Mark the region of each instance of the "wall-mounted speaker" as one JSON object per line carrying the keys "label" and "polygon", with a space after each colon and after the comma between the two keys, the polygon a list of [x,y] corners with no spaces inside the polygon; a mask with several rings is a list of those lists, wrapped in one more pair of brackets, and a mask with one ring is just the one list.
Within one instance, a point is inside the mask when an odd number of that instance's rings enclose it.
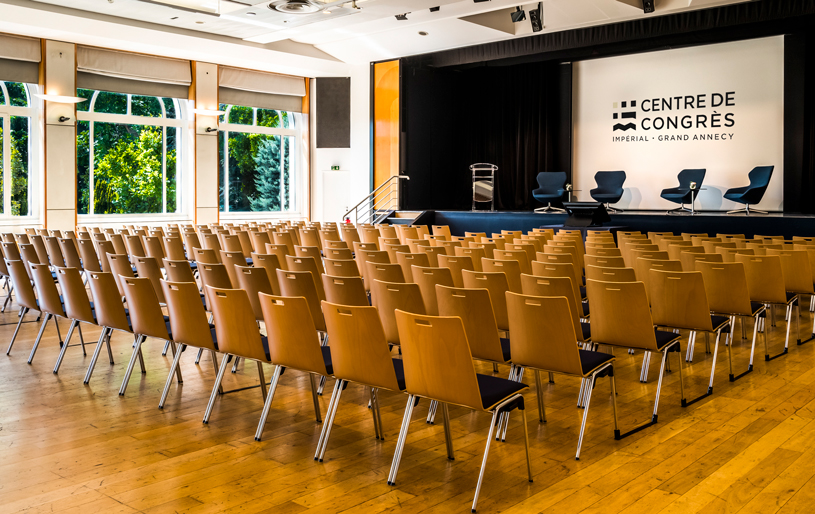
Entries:
{"label": "wall-mounted speaker", "polygon": [[539,32],[543,30],[543,11],[542,2],[538,2],[537,8],[529,11],[529,16],[533,32]]}
{"label": "wall-mounted speaker", "polygon": [[651,13],[655,11],[655,0],[642,0],[642,5],[644,13]]}
{"label": "wall-mounted speaker", "polygon": [[315,93],[316,127],[316,148],[350,148],[350,78],[318,77],[316,81]]}

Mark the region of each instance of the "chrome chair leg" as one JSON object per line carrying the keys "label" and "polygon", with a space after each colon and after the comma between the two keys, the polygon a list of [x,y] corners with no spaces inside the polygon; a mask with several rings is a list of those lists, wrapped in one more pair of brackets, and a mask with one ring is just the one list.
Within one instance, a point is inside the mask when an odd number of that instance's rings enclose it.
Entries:
{"label": "chrome chair leg", "polygon": [[203,353],[203,348],[202,348],[200,349],[199,349],[195,360],[195,364],[198,365],[200,361],[201,357]]}
{"label": "chrome chair leg", "polygon": [[[504,413],[504,424],[501,436],[501,442],[505,442],[509,422],[510,412],[508,411]],[[522,382],[525,369],[520,366],[516,366],[516,372],[514,380],[518,382]]]}
{"label": "chrome chair leg", "polygon": [[555,383],[554,373],[550,372],[548,374],[548,379],[549,383]]}
{"label": "chrome chair leg", "polygon": [[24,317],[28,310],[28,309],[24,307],[20,309],[18,314],[19,318],[14,332],[6,352],[6,355],[9,355],[17,336]]}
{"label": "chrome chair leg", "polygon": [[317,395],[320,396],[323,394],[324,387],[327,379],[327,377],[323,376],[321,376],[317,390]]}
{"label": "chrome chair leg", "polygon": [[170,344],[169,340],[167,341],[166,341],[163,349],[161,353],[162,356],[166,356],[166,354],[168,350]]}
{"label": "chrome chair leg", "polygon": [[[183,345],[176,345],[175,341],[170,341],[170,346],[173,353],[173,359],[177,354],[179,355],[182,353]],[[183,382],[180,366],[176,366],[175,371],[177,376],[177,380],[178,384],[182,384]]]}
{"label": "chrome chair leg", "polygon": [[[409,429],[410,421],[414,406],[415,395],[408,395],[407,404],[403,418],[402,425],[397,443],[391,468],[388,479],[388,485],[394,486],[407,436]],[[495,419],[493,418],[490,430],[490,439],[493,427],[494,427]]]}
{"label": "chrome chair leg", "polygon": [[160,400],[158,408],[163,409],[172,381],[173,375],[179,364],[179,360],[182,352],[178,351],[178,349],[174,348],[174,353],[171,368],[166,381]]}
{"label": "chrome chair leg", "polygon": [[81,347],[83,352],[83,356],[87,355],[85,347],[85,345],[83,333],[81,327],[81,323],[78,323],[77,326],[79,333]]}
{"label": "chrome chair leg", "polygon": [[542,383],[539,369],[535,371],[536,387],[537,399],[538,403],[539,415],[539,420],[542,424],[546,422],[546,418],[545,407],[541,387]]}
{"label": "chrome chair leg", "polygon": [[233,374],[237,372],[238,366],[240,361],[240,357],[236,356],[234,356],[234,360],[231,372],[233,373]]}
{"label": "chrome chair leg", "polygon": [[579,460],[584,434],[586,424],[589,410],[590,402],[592,394],[594,381],[595,381],[596,373],[589,378],[585,380],[587,383],[587,391],[585,397],[586,398],[585,402],[582,422],[580,430],[576,455],[575,460]]}
{"label": "chrome chair leg", "polygon": [[264,405],[258,427],[256,431],[255,438],[256,441],[261,441],[262,433],[265,426],[266,422],[280,377],[284,369],[284,366],[277,365],[272,378],[269,391],[264,403]]}
{"label": "chrome chair leg", "polygon": [[649,351],[643,351],[643,357],[641,369],[640,382],[647,383],[648,379],[648,373],[650,364],[651,352]]}
{"label": "chrome chair leg", "polygon": [[69,346],[74,330],[79,324],[79,320],[72,320],[71,324],[67,333],[66,338],[61,349],[53,371],[54,374],[57,374],[62,362],[66,351]]}
{"label": "chrome chair leg", "polygon": [[447,452],[447,456],[449,460],[455,460],[455,456],[449,417],[448,405],[446,403],[442,403],[441,405],[443,417],[443,421],[446,444]]}
{"label": "chrome chair leg", "polygon": [[114,363],[114,361],[112,353],[111,342],[112,329],[108,330],[107,335],[104,342],[109,356],[109,362],[112,366]]}
{"label": "chrome chair leg", "polygon": [[321,423],[322,421],[321,414],[321,410],[317,394],[316,387],[315,375],[309,372],[309,380],[312,392],[312,396],[316,418],[316,422]]}
{"label": "chrome chair leg", "polygon": [[501,410],[497,409],[493,414],[493,419],[490,425],[485,449],[476,489],[472,506],[472,512],[476,512],[478,498],[482,484],[488,457],[491,442],[496,419],[500,411]]}
{"label": "chrome chair leg", "polygon": [[321,433],[315,453],[314,458],[315,461],[321,460],[324,453],[324,448],[327,444],[333,422],[334,412],[338,405],[338,396],[341,395],[341,386],[342,380],[336,380],[333,392],[330,399],[325,421],[322,427]]}
{"label": "chrome chair leg", "polygon": [[[216,376],[218,375],[219,371],[219,367],[217,357],[217,353],[214,351],[210,351],[211,355],[211,358]],[[218,394],[223,394],[223,388],[220,384],[218,387]]]}
{"label": "chrome chair leg", "polygon": [[127,367],[124,379],[120,388],[119,393],[120,396],[124,395],[132,373],[136,360],[140,358],[140,352],[142,343],[146,337],[137,335],[132,355]]}
{"label": "chrome chair leg", "polygon": [[214,404],[217,394],[221,391],[220,387],[228,364],[229,354],[225,353],[222,360],[211,394],[205,413],[202,423],[207,424],[209,421]]}
{"label": "chrome chair leg", "polygon": [[265,401],[268,393],[265,380],[265,376],[261,361],[256,361],[257,366],[261,392],[263,400]]}
{"label": "chrome chair leg", "polygon": [[499,372],[498,365],[497,363],[493,363],[493,373],[497,373]]}
{"label": "chrome chair leg", "polygon": [[426,423],[429,424],[434,424],[436,412],[438,404],[435,400],[431,400],[429,406],[428,414],[427,416]]}
{"label": "chrome chair leg", "polygon": [[31,364],[31,363],[37,350],[45,329],[45,328],[52,316],[51,314],[46,314],[41,324],[40,330],[36,338],[28,359],[26,363]]}
{"label": "chrome chair leg", "polygon": [[98,357],[106,338],[107,333],[110,329],[102,326],[102,331],[99,338],[90,363],[88,369],[84,378],[83,383],[87,385],[91,377],[97,361]]}

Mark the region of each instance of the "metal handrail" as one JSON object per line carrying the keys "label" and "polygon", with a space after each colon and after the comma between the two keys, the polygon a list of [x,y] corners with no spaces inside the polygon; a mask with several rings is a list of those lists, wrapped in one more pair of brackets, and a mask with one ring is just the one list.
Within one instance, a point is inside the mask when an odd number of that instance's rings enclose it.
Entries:
{"label": "metal handrail", "polygon": [[[399,182],[402,179],[409,180],[409,176],[403,175],[398,175],[390,177],[372,192],[367,195],[359,202],[343,215],[343,220],[348,219],[353,214],[355,219],[354,223],[360,223],[360,217],[363,223],[372,220],[375,216],[376,211],[382,209],[384,205],[391,205],[395,193],[398,202]],[[367,203],[368,205],[365,211],[360,212],[360,207]]]}

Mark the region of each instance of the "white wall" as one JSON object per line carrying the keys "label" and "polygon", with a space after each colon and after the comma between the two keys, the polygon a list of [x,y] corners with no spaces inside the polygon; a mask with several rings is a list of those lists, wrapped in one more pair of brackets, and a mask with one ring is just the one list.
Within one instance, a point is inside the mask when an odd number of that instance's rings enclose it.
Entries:
{"label": "white wall", "polygon": [[[676,175],[684,168],[706,168],[707,173],[695,207],[701,210],[732,210],[743,206],[721,198],[726,189],[748,185],[747,173],[756,165],[776,166],[769,187],[758,209],[777,211],[783,208],[783,103],[784,57],[783,36],[575,62],[573,84],[574,184],[580,200],[590,200],[589,190],[596,187],[593,175],[600,170],[624,170],[627,175],[624,197],[616,206],[626,209],[669,209],[677,206],[659,197],[662,189],[678,186]],[[682,95],[681,109],[676,110],[676,99],[672,100],[671,110],[655,112],[651,109],[654,99],[668,99]],[[690,128],[660,128],[659,118],[669,118],[693,122]],[[685,96],[703,95],[704,107],[685,108]],[[711,106],[713,95],[732,93],[730,105]],[[635,129],[613,130],[619,124],[635,123]],[[720,127],[711,128],[711,118],[718,114]],[[706,127],[696,125],[697,116],[705,116]],[[636,112],[636,119],[621,117],[623,112]]]}
{"label": "white wall", "polygon": [[[343,149],[316,148],[316,130],[318,113],[315,108],[316,99],[314,81],[312,83],[311,129],[312,153],[311,165],[312,181],[311,193],[312,209],[312,221],[341,221],[342,214],[352,207],[370,192],[370,66],[366,64],[351,67],[351,148]],[[331,166],[340,166],[340,171],[331,171]]]}

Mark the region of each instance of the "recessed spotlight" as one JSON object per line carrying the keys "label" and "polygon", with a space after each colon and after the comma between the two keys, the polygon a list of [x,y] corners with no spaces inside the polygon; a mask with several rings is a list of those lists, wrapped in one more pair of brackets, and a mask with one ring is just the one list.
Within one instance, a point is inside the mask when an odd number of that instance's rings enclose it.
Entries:
{"label": "recessed spotlight", "polygon": [[256,16],[257,13],[253,12],[247,12],[246,15],[249,16]]}
{"label": "recessed spotlight", "polygon": [[322,13],[328,15],[332,14],[332,12],[326,9],[327,10],[323,10]]}
{"label": "recessed spotlight", "polygon": [[194,23],[199,24],[203,24],[206,22],[202,21],[197,21]]}
{"label": "recessed spotlight", "polygon": [[399,14],[395,15],[395,18],[400,21],[403,21],[408,20],[407,15],[411,13],[402,13],[404,14]]}
{"label": "recessed spotlight", "polygon": [[425,36],[429,35],[429,33],[425,31],[420,31],[417,33],[421,36]]}
{"label": "recessed spotlight", "polygon": [[169,18],[172,20],[176,20],[178,19],[177,15],[176,17]]}

